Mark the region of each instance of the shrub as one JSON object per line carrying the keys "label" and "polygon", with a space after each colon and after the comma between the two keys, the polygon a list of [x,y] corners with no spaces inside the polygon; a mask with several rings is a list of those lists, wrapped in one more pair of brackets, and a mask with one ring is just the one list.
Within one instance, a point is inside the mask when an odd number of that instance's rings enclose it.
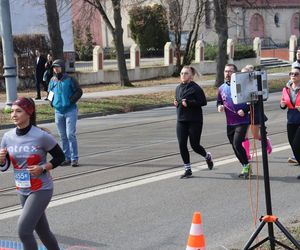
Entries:
{"label": "shrub", "polygon": [[256,56],[256,55],[255,51],[254,51],[252,46],[242,45],[238,45],[236,46],[235,47],[234,56],[234,60],[238,60],[246,58],[255,58]]}
{"label": "shrub", "polygon": [[138,6],[133,8],[129,11],[130,21],[130,25],[131,35],[134,41],[138,44],[143,55],[152,54],[148,51],[158,51],[164,48],[165,43],[169,41],[169,35],[168,28],[167,15],[165,10],[162,5],[156,4],[152,6]]}
{"label": "shrub", "polygon": [[[35,70],[35,50],[38,49],[43,55],[47,54],[50,50],[50,43],[47,35],[43,34],[35,34],[29,35],[19,35],[13,36],[13,40],[14,52],[18,58],[18,66],[19,66],[17,74],[21,77],[25,77],[34,75]],[[0,39],[0,75],[3,76],[3,60],[2,43]]]}
{"label": "shrub", "polygon": [[216,45],[206,44],[205,43],[204,52],[204,56],[205,60],[216,60],[217,54],[218,49]]}

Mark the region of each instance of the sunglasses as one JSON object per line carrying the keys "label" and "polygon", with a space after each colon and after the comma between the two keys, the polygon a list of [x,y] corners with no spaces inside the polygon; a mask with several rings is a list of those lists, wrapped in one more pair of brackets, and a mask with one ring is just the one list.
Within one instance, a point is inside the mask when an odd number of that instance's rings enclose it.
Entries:
{"label": "sunglasses", "polygon": [[299,72],[291,72],[290,71],[289,76],[299,76],[300,74]]}

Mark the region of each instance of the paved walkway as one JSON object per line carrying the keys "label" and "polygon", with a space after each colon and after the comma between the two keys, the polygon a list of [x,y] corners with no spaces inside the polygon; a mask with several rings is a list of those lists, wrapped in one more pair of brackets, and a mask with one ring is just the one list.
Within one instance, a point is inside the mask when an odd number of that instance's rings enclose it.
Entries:
{"label": "paved walkway", "polygon": [[[164,85],[158,85],[147,87],[128,88],[128,89],[115,90],[96,92],[88,93],[84,93],[82,97],[83,99],[96,98],[112,97],[117,96],[125,96],[141,94],[145,94],[156,93],[164,91],[174,90],[175,92],[175,89],[178,84],[166,84]],[[284,72],[280,73],[273,73],[268,75],[268,79],[279,79],[281,78],[288,79],[288,72]],[[198,84],[202,86],[209,86],[214,84],[214,80],[207,80],[205,81],[197,81]],[[38,100],[36,101],[35,101],[37,105],[42,104],[48,103],[47,101],[43,100]],[[3,109],[5,106],[5,102],[0,102],[0,109]]]}

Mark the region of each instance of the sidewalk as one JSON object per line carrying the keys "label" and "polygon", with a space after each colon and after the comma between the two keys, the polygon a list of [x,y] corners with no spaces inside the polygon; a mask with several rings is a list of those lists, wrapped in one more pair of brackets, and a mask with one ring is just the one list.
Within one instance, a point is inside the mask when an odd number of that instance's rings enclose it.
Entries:
{"label": "sidewalk", "polygon": [[[175,89],[178,84],[166,84],[162,85],[158,85],[147,87],[127,88],[129,89],[114,90],[97,92],[89,93],[84,93],[81,99],[98,98],[112,97],[121,96],[126,96],[142,94],[159,93],[157,92],[170,91],[175,90]],[[268,75],[268,79],[277,79],[284,78],[288,79],[288,72],[284,72],[280,73],[273,73]],[[214,80],[208,80],[204,81],[195,81],[201,86],[209,86],[214,85]],[[41,104],[45,104],[49,102],[48,101],[42,100],[34,100],[37,105]],[[0,102],[0,109],[4,109],[5,107],[5,102]]]}

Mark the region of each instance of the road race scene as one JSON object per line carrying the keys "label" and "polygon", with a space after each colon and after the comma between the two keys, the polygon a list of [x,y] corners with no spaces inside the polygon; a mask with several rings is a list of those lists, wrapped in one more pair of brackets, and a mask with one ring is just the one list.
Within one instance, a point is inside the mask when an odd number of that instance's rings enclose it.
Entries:
{"label": "road race scene", "polygon": [[166,1],[134,0],[0,0],[0,250],[258,250],[300,249],[300,99],[300,0],[263,0],[170,0]]}

